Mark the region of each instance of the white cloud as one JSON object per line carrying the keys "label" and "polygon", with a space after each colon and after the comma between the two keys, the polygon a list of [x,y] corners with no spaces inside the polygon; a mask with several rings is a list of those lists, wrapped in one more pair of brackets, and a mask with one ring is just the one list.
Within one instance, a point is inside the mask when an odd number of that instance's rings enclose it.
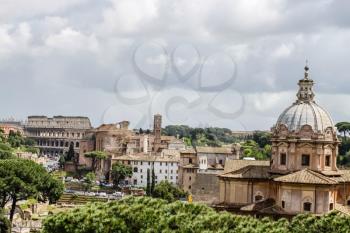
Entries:
{"label": "white cloud", "polygon": [[50,48],[58,49],[59,50],[63,50],[69,53],[79,51],[79,50],[84,51],[96,52],[98,49],[99,45],[95,35],[85,35],[78,31],[74,30],[71,28],[65,28],[58,34],[50,35],[46,40],[44,44]]}
{"label": "white cloud", "polygon": [[[196,88],[201,77],[196,73],[186,82],[179,79],[179,73],[184,76],[194,68],[200,58],[212,57],[216,54],[229,54],[237,64],[237,80],[228,88],[247,96],[246,111],[240,120],[246,129],[269,128],[281,111],[294,100],[298,80],[303,76],[304,61],[307,57],[310,62],[310,74],[316,83],[316,89],[319,96],[327,95],[325,108],[330,107],[335,119],[342,119],[348,116],[344,109],[340,110],[338,104],[350,98],[347,94],[350,87],[347,68],[350,58],[350,49],[347,44],[350,39],[350,18],[346,11],[348,4],[342,1],[244,0],[231,1],[219,0],[143,0],[63,0],[59,1],[47,0],[0,0],[0,80],[3,89],[10,89],[19,83],[25,85],[21,93],[27,93],[28,102],[32,97],[29,93],[38,92],[36,84],[41,83],[40,88],[57,88],[52,92],[45,92],[45,98],[57,100],[59,95],[53,94],[63,92],[67,88],[74,88],[80,98],[88,90],[100,101],[110,102],[116,77],[121,74],[127,74],[136,72],[132,63],[132,55],[137,45],[156,44],[160,46],[145,46],[138,54],[136,64],[146,73],[155,77],[162,77],[167,74],[167,84],[163,89],[177,88],[176,94],[183,96],[187,94],[185,90],[192,89],[201,94]],[[217,62],[209,59],[202,70],[202,80],[206,80],[205,86],[216,84],[223,81],[233,73],[229,66],[222,59]],[[13,96],[11,104],[2,100],[0,104],[7,115],[25,115],[21,106],[20,90]],[[206,110],[190,111],[201,122],[217,123],[227,127],[237,127],[236,120],[229,121],[211,118]],[[163,66],[176,47],[174,61],[180,71],[174,74],[174,69]],[[140,92],[132,77],[128,77],[125,90],[131,94]],[[134,108],[132,112],[145,112],[143,108],[130,106],[126,107],[119,103],[119,107],[126,109]],[[75,102],[77,111],[84,115],[85,108],[80,108],[79,102],[82,98]],[[234,109],[230,98],[223,109]],[[32,105],[33,109],[44,110],[45,106]],[[103,113],[98,112],[92,117],[97,118]],[[35,101],[40,102],[37,95]],[[224,100],[220,104],[225,105]]]}

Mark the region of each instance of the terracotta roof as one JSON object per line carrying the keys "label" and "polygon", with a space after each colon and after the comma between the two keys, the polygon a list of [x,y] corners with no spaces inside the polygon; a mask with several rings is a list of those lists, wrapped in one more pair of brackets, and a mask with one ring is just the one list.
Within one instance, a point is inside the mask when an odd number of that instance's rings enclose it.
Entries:
{"label": "terracotta roof", "polygon": [[264,160],[226,160],[225,162],[224,173],[225,173],[241,169],[242,168],[250,165],[261,166],[268,166],[270,165],[270,161]]}
{"label": "terracotta roof", "polygon": [[292,173],[287,175],[281,176],[277,178],[273,179],[276,181],[286,183],[294,183],[313,184],[326,184],[330,185],[339,183],[334,179],[330,178],[319,173],[311,170],[309,169],[303,169],[303,170]]}
{"label": "terracotta roof", "polygon": [[246,166],[238,170],[233,171],[220,175],[220,177],[238,178],[243,179],[268,179],[270,178],[270,174],[269,173],[270,168],[269,166],[249,165],[250,166]]}
{"label": "terracotta roof", "polygon": [[185,150],[181,150],[180,153],[183,154],[196,154],[196,150],[195,152],[194,148],[186,148]]}
{"label": "terracotta roof", "polygon": [[232,148],[230,147],[196,147],[197,153],[203,153],[220,154],[232,154]]}
{"label": "terracotta roof", "polygon": [[188,164],[181,167],[185,168],[198,168],[198,165],[192,164]]}
{"label": "terracotta roof", "polygon": [[138,153],[140,154],[132,155],[125,155],[114,157],[113,160],[117,160],[120,161],[124,160],[129,161],[148,161],[153,162],[151,161],[168,162],[179,162],[179,158],[174,156],[163,156],[152,154],[150,155],[142,153]]}
{"label": "terracotta roof", "polygon": [[339,175],[331,177],[333,179],[341,183],[344,182],[350,182],[350,170],[338,170]]}

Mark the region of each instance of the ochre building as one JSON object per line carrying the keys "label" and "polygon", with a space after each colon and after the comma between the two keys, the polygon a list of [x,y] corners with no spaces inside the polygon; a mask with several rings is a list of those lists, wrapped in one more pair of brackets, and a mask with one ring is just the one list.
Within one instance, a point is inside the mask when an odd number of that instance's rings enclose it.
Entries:
{"label": "ochre building", "polygon": [[274,214],[287,214],[292,215],[305,212],[317,214],[323,214],[335,209],[345,212],[349,212],[350,198],[350,175],[349,170],[341,170],[337,168],[336,160],[338,152],[339,141],[337,137],[337,131],[329,113],[316,103],[313,89],[314,83],[309,77],[309,68],[305,67],[305,77],[298,82],[299,90],[297,94],[297,100],[282,113],[272,130],[272,156],[269,162],[245,161],[235,166],[235,161],[228,163],[224,173],[219,176],[220,184],[220,202],[222,206],[234,208],[240,211],[250,211]]}

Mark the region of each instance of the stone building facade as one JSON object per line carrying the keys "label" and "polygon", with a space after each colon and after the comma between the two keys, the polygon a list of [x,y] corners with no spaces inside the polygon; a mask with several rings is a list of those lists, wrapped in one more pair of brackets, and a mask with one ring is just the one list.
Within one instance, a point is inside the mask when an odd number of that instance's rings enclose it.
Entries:
{"label": "stone building facade", "polygon": [[219,184],[218,175],[223,173],[225,164],[227,161],[239,159],[239,149],[236,144],[231,146],[223,147],[202,147],[190,148],[180,151],[179,180],[180,187],[185,191],[191,193],[193,196],[193,200],[202,202],[213,203],[219,201]]}
{"label": "stone building facade", "polygon": [[11,131],[16,132],[18,132],[23,135],[23,127],[22,122],[16,121],[0,121],[0,129],[2,129],[4,133],[5,136],[8,136]]}
{"label": "stone building facade", "polygon": [[64,153],[64,152],[68,151],[70,145],[72,144],[76,153],[79,154],[80,148],[80,143],[83,139],[87,131],[91,130],[92,127],[89,118],[85,117],[56,116],[49,118],[45,116],[29,116],[28,119],[24,125],[24,130],[25,136],[32,139],[36,141],[37,145],[40,150],[40,153],[44,155],[57,156]]}
{"label": "stone building facade", "polygon": [[276,124],[272,129],[272,159],[268,162],[245,161],[243,166],[227,168],[225,172],[219,176],[220,182],[220,202],[227,206],[235,206],[242,211],[247,211],[251,210],[274,214],[286,214],[293,215],[305,212],[317,214],[322,214],[337,209],[344,212],[349,212],[350,184],[349,170],[339,170],[336,165],[339,141],[337,137],[337,131],[328,112],[316,103],[314,99],[315,95],[313,89],[314,82],[309,77],[309,70],[306,66],[304,78],[299,81],[299,90],[297,94],[297,100],[280,115]]}

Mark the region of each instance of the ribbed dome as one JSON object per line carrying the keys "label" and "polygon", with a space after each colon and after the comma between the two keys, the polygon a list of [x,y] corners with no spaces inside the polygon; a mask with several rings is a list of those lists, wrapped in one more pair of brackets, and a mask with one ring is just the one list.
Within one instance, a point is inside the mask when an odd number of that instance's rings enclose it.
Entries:
{"label": "ribbed dome", "polygon": [[330,127],[334,127],[333,121],[327,111],[314,102],[314,97],[313,86],[314,82],[308,76],[308,71],[309,69],[306,65],[304,79],[301,79],[298,84],[299,86],[299,90],[297,94],[297,101],[291,106],[286,109],[280,116],[277,122],[277,125],[283,124],[287,126],[290,131],[296,131],[300,130],[302,126],[306,125],[310,125],[314,131],[323,132],[326,128]]}
{"label": "ribbed dome", "polygon": [[303,125],[310,125],[314,131],[319,131],[323,132],[326,128],[330,127],[334,127],[333,122],[328,112],[314,102],[297,102],[285,110],[280,116],[278,120],[277,125],[282,124],[286,125],[290,131],[296,130],[300,130]]}

